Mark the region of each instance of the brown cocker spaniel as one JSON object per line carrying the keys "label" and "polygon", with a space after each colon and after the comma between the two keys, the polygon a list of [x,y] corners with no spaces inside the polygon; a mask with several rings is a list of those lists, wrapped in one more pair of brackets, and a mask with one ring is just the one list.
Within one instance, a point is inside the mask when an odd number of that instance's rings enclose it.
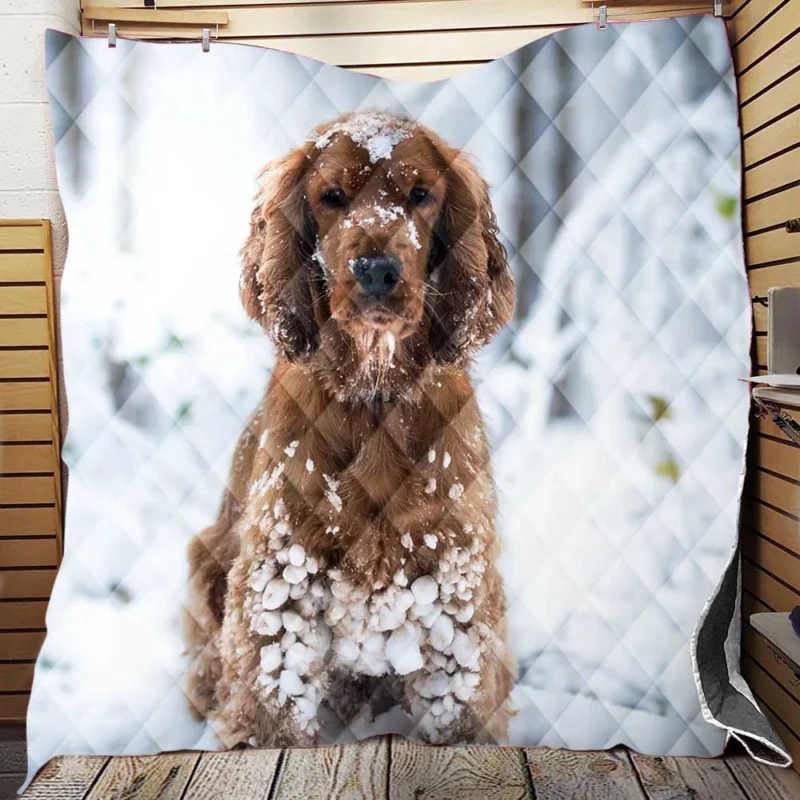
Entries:
{"label": "brown cocker spaniel", "polygon": [[411,716],[419,735],[432,742],[505,741],[515,666],[506,644],[506,600],[497,566],[496,503],[485,431],[467,370],[471,357],[513,314],[514,288],[486,185],[468,159],[433,132],[409,119],[379,112],[350,114],[319,127],[302,147],[267,166],[242,257],[241,297],[248,314],[262,325],[277,349],[277,361],[264,399],[240,437],[218,521],[191,541],[191,582],[185,624],[191,667],[187,690],[195,712],[212,720],[225,744],[301,745],[319,742],[322,712],[348,723],[365,708],[377,713],[398,704]]}

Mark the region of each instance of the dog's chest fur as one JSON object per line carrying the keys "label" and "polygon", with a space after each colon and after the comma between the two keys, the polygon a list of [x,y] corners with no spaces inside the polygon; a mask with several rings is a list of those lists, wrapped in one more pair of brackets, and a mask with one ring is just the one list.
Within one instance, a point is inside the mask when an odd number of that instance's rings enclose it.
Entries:
{"label": "dog's chest fur", "polygon": [[442,724],[450,722],[479,686],[480,653],[492,639],[491,629],[473,619],[482,591],[493,530],[494,499],[487,464],[483,432],[474,402],[463,402],[450,388],[420,399],[416,406],[389,402],[341,411],[307,380],[295,382],[289,370],[274,377],[266,419],[282,421],[262,433],[241,529],[248,568],[242,611],[253,635],[262,637],[259,678],[263,693],[282,700],[292,696],[311,726],[323,687],[316,676],[321,664],[363,675],[411,675],[419,697],[450,697],[435,707]]}

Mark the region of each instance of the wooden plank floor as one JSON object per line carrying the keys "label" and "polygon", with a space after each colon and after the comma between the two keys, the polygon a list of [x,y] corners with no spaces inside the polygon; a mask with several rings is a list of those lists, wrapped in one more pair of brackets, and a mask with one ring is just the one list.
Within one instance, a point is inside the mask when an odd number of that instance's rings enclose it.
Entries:
{"label": "wooden plank floor", "polygon": [[50,761],[24,795],[25,800],[243,800],[312,800],[335,799],[438,800],[696,800],[797,800],[800,796],[800,776],[792,771],[768,767],[736,752],[719,759],[647,757],[622,749],[604,752],[582,752],[532,748],[428,747],[397,737],[386,737],[346,746],[299,750],[245,750],[221,753],[186,752],[144,757],[62,757]]}

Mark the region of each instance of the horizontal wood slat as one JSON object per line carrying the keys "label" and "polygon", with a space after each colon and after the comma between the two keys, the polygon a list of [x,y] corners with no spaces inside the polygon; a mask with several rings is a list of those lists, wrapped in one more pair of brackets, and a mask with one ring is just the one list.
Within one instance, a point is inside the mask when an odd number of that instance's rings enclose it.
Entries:
{"label": "horizontal wood slat", "polygon": [[763,22],[765,18],[782,6],[788,0],[757,0],[743,6],[729,26],[731,42],[735,44],[739,42],[752,32],[754,28]]}
{"label": "horizontal wood slat", "polygon": [[771,505],[784,511],[796,517],[800,516],[800,486],[784,479],[759,469],[753,469],[748,477],[748,490],[750,494],[763,500]]}
{"label": "horizontal wood slat", "polygon": [[[753,443],[753,452],[759,465],[764,468],[795,481],[800,481],[800,448],[787,441],[777,441],[756,437]],[[800,534],[800,526],[798,526],[798,534]]]}
{"label": "horizontal wood slat", "polygon": [[789,693],[796,701],[800,703],[800,684],[798,684],[792,671],[785,663],[777,658],[774,651],[764,637],[750,625],[746,623],[742,630],[742,643],[747,655],[751,658]]}
{"label": "horizontal wood slat", "polygon": [[54,450],[51,444],[36,445],[26,444],[22,445],[0,445],[0,475],[27,473],[50,473],[57,474],[61,465],[56,463]]}
{"label": "horizontal wood slat", "polygon": [[33,252],[17,253],[4,252],[0,248],[0,282],[29,282],[36,281],[41,282],[45,281],[47,265],[44,253]]}
{"label": "horizontal wood slat", "polygon": [[49,377],[50,360],[48,350],[42,349],[24,349],[22,350],[0,350],[0,375],[6,378],[45,378]]}
{"label": "horizontal wood slat", "polygon": [[758,296],[766,296],[770,288],[777,287],[800,286],[800,270],[797,263],[790,263],[749,270],[748,278],[752,294]]}
{"label": "horizontal wood slat", "polygon": [[84,20],[101,20],[105,22],[133,22],[146,23],[155,25],[164,24],[199,25],[225,25],[228,21],[228,14],[222,11],[214,10],[201,11],[195,10],[167,11],[163,9],[149,10],[141,7],[128,9],[116,9],[94,5],[90,7],[84,6],[82,13]]}
{"label": "horizontal wood slat", "polygon": [[[736,14],[741,12],[742,8],[750,2],[750,0],[723,0],[723,13],[725,17],[730,18],[734,17]],[[102,0],[102,2],[109,2],[112,0]]]}
{"label": "horizontal wood slat", "polygon": [[[53,476],[41,476],[25,475],[27,476],[0,477],[0,505],[7,505],[28,504],[32,505],[55,502],[55,481]],[[2,558],[0,558],[0,566],[2,563]]]}
{"label": "horizontal wood slat", "polygon": [[789,588],[746,559],[742,563],[742,574],[743,586],[755,597],[762,600],[770,608],[777,611],[789,611],[796,605],[800,604],[800,591]]}
{"label": "horizontal wood slat", "polygon": [[742,510],[743,521],[748,527],[774,542],[800,555],[800,522],[762,503],[753,501],[744,503]]}
{"label": "horizontal wood slat", "polygon": [[0,320],[0,347],[39,346],[45,346],[49,344],[49,334],[48,323],[46,317],[28,318],[7,318]]}
{"label": "horizontal wood slat", "polygon": [[800,42],[796,36],[786,40],[750,69],[738,77],[737,86],[741,105],[747,104],[754,97],[776,83],[782,80],[798,67],[798,50]]}
{"label": "horizontal wood slat", "polygon": [[[7,411],[11,410],[18,411],[50,411],[53,406],[53,392],[49,381],[27,381],[23,380],[18,382],[4,382],[0,387],[0,411]],[[2,471],[2,464],[0,464],[0,471]]]}
{"label": "horizontal wood slat", "polygon": [[800,216],[800,186],[793,186],[761,199],[745,203],[743,207],[746,230],[749,235],[767,228],[779,226],[783,228],[788,220]]}
{"label": "horizontal wood slat", "polygon": [[39,314],[46,315],[48,310],[46,291],[44,286],[13,286],[4,288],[0,293],[0,314],[7,315],[18,315]]}
{"label": "horizontal wood slat", "polygon": [[0,695],[0,722],[25,722],[30,695],[26,692],[27,693]]}
{"label": "horizontal wood slat", "polygon": [[0,508],[0,537],[13,537],[31,535],[45,535],[56,534],[58,528],[55,507],[33,508]]}
{"label": "horizontal wood slat", "polygon": [[45,631],[34,631],[32,632],[0,632],[0,661],[28,660],[36,659],[45,637]]}
{"label": "horizontal wood slat", "polygon": [[800,706],[796,700],[756,662],[746,657],[743,661],[743,673],[755,694],[767,704],[772,712],[780,718],[786,728],[790,730],[795,740],[800,742],[797,735],[797,724],[800,719]]}
{"label": "horizontal wood slat", "polygon": [[[783,227],[774,230],[747,237],[744,239],[748,266],[752,268],[779,261],[784,261],[790,259],[800,260],[800,234],[788,233]],[[800,159],[800,150],[791,153],[796,159]]]}
{"label": "horizontal wood slat", "polygon": [[51,415],[46,413],[33,413],[23,414],[0,414],[0,442],[21,442],[30,441],[45,442],[53,440],[53,432]]}
{"label": "horizontal wood slat", "polygon": [[9,664],[0,662],[0,692],[13,692],[29,691],[32,685],[34,670],[34,663],[29,663]]}
{"label": "horizontal wood slat", "polygon": [[[16,539],[0,538],[0,568],[9,567],[43,567],[56,566],[58,562],[58,550],[56,541],[55,537],[48,539],[32,539],[28,538]],[[4,627],[1,620],[0,627]]]}
{"label": "horizontal wood slat", "polygon": [[748,170],[797,144],[796,135],[797,127],[800,122],[800,109],[773,121],[765,127],[743,138],[743,159],[745,167]]}
{"label": "horizontal wood slat", "polygon": [[44,629],[47,604],[47,600],[23,600],[11,601],[0,601],[0,630],[25,629]]}
{"label": "horizontal wood slat", "polygon": [[797,93],[800,89],[800,72],[795,72],[746,105],[742,106],[740,111],[742,130],[744,134],[756,131],[781,116],[800,106],[800,97]]}
{"label": "horizontal wood slat", "polygon": [[45,247],[43,228],[40,222],[5,220],[0,220],[0,251],[11,250],[44,251]]}
{"label": "horizontal wood slat", "polygon": [[48,599],[55,579],[56,569],[0,569],[0,600],[7,599]]}
{"label": "horizontal wood slat", "polygon": [[[734,62],[739,73],[743,72],[754,65],[779,43],[788,38],[800,27],[800,8],[790,0],[786,0],[775,13],[770,16],[739,43],[734,48]],[[759,0],[759,4],[764,6],[767,0]]]}
{"label": "horizontal wood slat", "polygon": [[[762,707],[763,712],[782,742],[786,747],[793,760],[793,768],[796,772],[797,765],[800,764],[800,740],[768,707]],[[761,699],[757,696],[757,700]]]}
{"label": "horizontal wood slat", "polygon": [[800,557],[789,552],[777,546],[762,536],[749,532],[744,532],[741,538],[742,551],[745,556],[776,578],[792,587],[800,587]]}
{"label": "horizontal wood slat", "polygon": [[760,600],[754,597],[749,591],[746,590],[742,592],[742,614],[744,620],[748,620],[753,614],[773,611]]}

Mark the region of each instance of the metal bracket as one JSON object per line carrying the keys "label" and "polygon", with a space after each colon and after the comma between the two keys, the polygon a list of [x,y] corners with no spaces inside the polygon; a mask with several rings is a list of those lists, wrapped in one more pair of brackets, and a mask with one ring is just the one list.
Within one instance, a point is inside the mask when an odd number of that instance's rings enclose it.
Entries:
{"label": "metal bracket", "polygon": [[201,43],[202,47],[202,51],[206,53],[210,51],[210,29],[206,28],[202,28],[202,39]]}
{"label": "metal bracket", "polygon": [[108,38],[108,48],[115,48],[117,41],[117,29],[115,23],[109,23],[107,32]]}
{"label": "metal bracket", "polygon": [[714,4],[713,11],[715,17],[719,17],[723,16],[723,0],[714,0]]}
{"label": "metal bracket", "polygon": [[598,11],[598,22],[597,24],[598,30],[606,30],[608,23],[608,11],[606,5],[600,5]]}

